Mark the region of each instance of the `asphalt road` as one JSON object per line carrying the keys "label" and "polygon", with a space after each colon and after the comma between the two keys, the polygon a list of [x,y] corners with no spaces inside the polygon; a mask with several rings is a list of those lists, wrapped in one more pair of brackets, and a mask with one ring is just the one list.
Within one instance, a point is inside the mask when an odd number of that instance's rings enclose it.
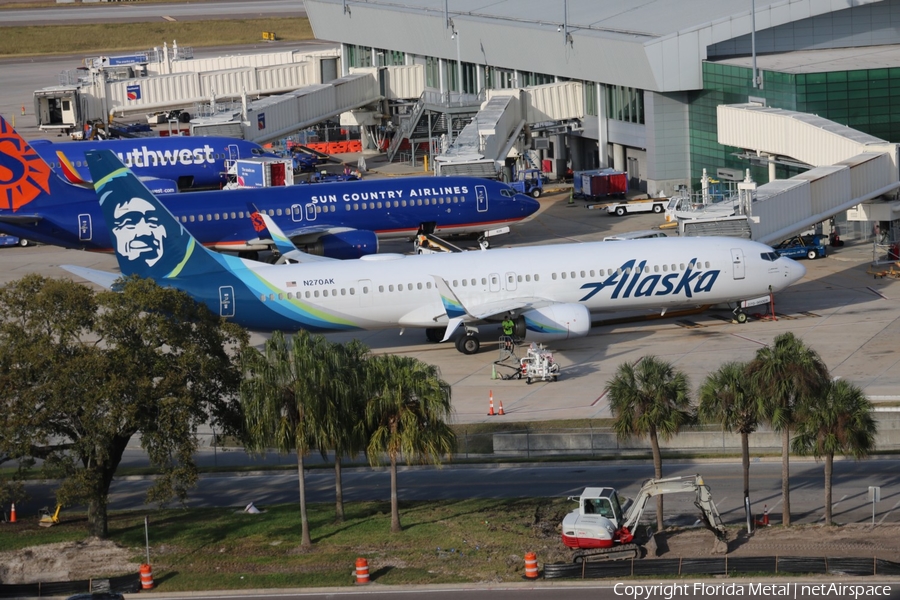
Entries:
{"label": "asphalt road", "polygon": [[[795,599],[816,598],[826,595],[855,598],[854,592],[859,591],[858,599],[876,595],[882,598],[896,598],[900,587],[896,581],[842,580],[846,586],[864,586],[861,591],[854,587],[841,593],[824,594],[821,588],[815,588],[821,581],[806,579],[780,579],[777,584],[783,587],[770,588],[763,594],[758,577],[753,584],[729,580],[688,580],[608,582],[543,582],[536,584],[480,584],[454,587],[446,586],[397,586],[357,589],[332,589],[321,591],[264,594],[265,598],[275,600],[311,599],[316,600],[361,596],[369,600],[393,600],[399,597],[426,597],[432,600],[464,598],[468,600],[520,600],[524,593],[531,600],[559,600],[563,595],[568,600],[650,600],[696,597],[711,600],[748,596],[763,598],[789,597]],[[262,594],[235,595],[227,594],[228,600],[249,600],[261,598]],[[224,596],[211,594],[190,594],[193,600],[220,598]],[[160,600],[179,597],[154,594],[154,598]]]}
{"label": "asphalt road", "polygon": [[70,5],[61,5],[56,7],[7,9],[0,11],[0,26],[36,26],[86,23],[147,22],[162,21],[165,16],[170,20],[206,20],[275,17],[306,17],[305,5],[299,0],[254,0],[250,2],[235,0],[217,0],[208,2],[197,2],[181,4],[169,3],[156,4],[106,3]]}
{"label": "asphalt road", "polygon": [[[587,486],[612,486],[630,498],[635,495],[644,480],[653,476],[652,464],[642,461],[617,461],[600,463],[585,462],[549,464],[424,467],[403,468],[399,475],[400,497],[403,502],[470,498],[561,497],[577,495]],[[882,486],[882,501],[876,505],[875,523],[900,523],[900,459],[873,459],[859,462],[836,460],[833,482],[834,518],[839,523],[869,523],[872,518],[872,505],[866,499],[869,486]],[[296,502],[298,497],[296,470],[260,471],[250,473],[229,473],[204,476],[187,501],[189,507],[242,507],[252,502],[258,506]],[[726,524],[741,524],[744,518],[742,503],[742,473],[739,461],[664,461],[664,476],[702,475]],[[793,522],[816,523],[822,520],[824,511],[823,465],[814,461],[794,459],[791,463],[791,498]],[[766,505],[774,522],[780,521],[781,491],[781,463],[780,459],[752,462],[751,467],[751,500],[754,513],[761,513]],[[344,498],[348,501],[388,501],[390,492],[389,473],[386,469],[359,468],[344,469]],[[116,479],[111,489],[110,510],[135,510],[144,507],[144,494],[152,482],[145,478]],[[333,470],[312,468],[307,475],[307,500],[311,502],[333,502]],[[696,512],[691,494],[666,496],[666,517],[672,525],[688,526],[694,524]],[[33,483],[28,486],[33,499],[26,505],[18,506],[21,514],[36,513],[39,507],[53,504],[51,483]],[[286,464],[296,464],[288,457],[279,459]],[[202,461],[208,464],[212,458],[207,452]],[[220,465],[226,459],[219,453]]]}

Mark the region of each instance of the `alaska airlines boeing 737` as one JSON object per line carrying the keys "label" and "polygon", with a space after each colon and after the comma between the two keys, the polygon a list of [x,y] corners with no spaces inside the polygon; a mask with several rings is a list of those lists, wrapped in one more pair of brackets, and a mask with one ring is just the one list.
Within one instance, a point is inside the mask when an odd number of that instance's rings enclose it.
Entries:
{"label": "alaska airlines boeing 737", "polygon": [[[348,331],[414,327],[427,329],[429,340],[446,340],[461,326],[466,331],[455,344],[462,353],[478,352],[477,325],[513,317],[517,335],[527,340],[548,341],[584,336],[589,332],[592,312],[702,305],[756,299],[784,289],[804,276],[805,268],[760,243],[736,238],[663,238],[615,243],[603,242],[503,249],[435,255],[373,255],[358,260],[313,262],[306,264],[269,265],[211,252],[202,247],[176,218],[109,152],[88,152],[87,159],[102,210],[116,242],[116,254],[122,274],[153,278],[161,285],[181,289],[217,313],[252,330]],[[71,272],[108,288],[117,275],[76,266],[63,266]]]}
{"label": "alaska airlines boeing 737", "polygon": [[[377,252],[378,237],[411,237],[421,229],[438,233],[482,233],[517,223],[538,211],[539,203],[500,182],[468,177],[412,177],[276,187],[199,192],[161,196],[161,201],[200,243],[217,250],[252,252],[271,248],[271,240],[261,239],[247,208],[251,205],[270,216],[293,244],[308,252],[333,258],[355,258]],[[45,161],[0,117],[0,232],[27,239],[70,248],[105,251],[112,250],[114,241],[109,234],[93,190],[71,185],[55,175]]]}
{"label": "alaska airlines boeing 737", "polygon": [[178,190],[219,189],[226,181],[227,162],[242,158],[265,156],[277,156],[255,143],[236,138],[173,136],[165,137],[86,141],[56,143],[49,140],[31,141],[32,146],[57,174],[74,184],[91,183],[85,155],[87,151],[105,149],[110,150],[140,178],[165,179],[176,182]]}

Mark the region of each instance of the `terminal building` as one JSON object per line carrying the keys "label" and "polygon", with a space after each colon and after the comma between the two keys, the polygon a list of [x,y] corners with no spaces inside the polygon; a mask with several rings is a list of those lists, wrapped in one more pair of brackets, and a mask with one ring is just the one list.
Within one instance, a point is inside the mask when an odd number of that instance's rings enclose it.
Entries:
{"label": "terminal building", "polygon": [[[418,65],[424,76],[423,97],[390,103],[394,124],[399,126],[415,112],[431,114],[426,133],[446,161],[458,157],[507,158],[510,154],[553,174],[608,167],[628,173],[631,188],[666,197],[682,187],[697,189],[704,172],[749,172],[760,186],[804,174],[814,188],[830,178],[840,162],[848,172],[835,199],[801,201],[790,217],[754,237],[771,241],[792,226],[845,214],[847,201],[880,198],[897,188],[898,152],[892,142],[900,139],[900,104],[891,100],[900,90],[900,0],[661,0],[627,3],[604,0],[527,0],[486,3],[469,0],[305,0],[315,37],[340,43],[343,75],[359,69]],[[864,237],[880,221],[882,231],[893,229],[893,205],[874,214],[858,214],[859,222],[844,233]],[[751,138],[752,128],[766,127],[769,138],[787,130],[799,132],[794,140],[743,142],[742,127]],[[847,152],[820,157],[834,135],[856,144]],[[878,181],[860,191],[863,172],[851,173],[862,161]],[[749,110],[722,113],[721,105],[741,105]],[[877,165],[868,159],[873,152],[886,155]],[[513,104],[519,104],[512,119],[504,116]],[[518,137],[519,144],[506,143],[505,137]],[[723,141],[720,128],[733,133]],[[752,111],[760,107],[782,111]],[[806,129],[791,129],[798,122]]]}

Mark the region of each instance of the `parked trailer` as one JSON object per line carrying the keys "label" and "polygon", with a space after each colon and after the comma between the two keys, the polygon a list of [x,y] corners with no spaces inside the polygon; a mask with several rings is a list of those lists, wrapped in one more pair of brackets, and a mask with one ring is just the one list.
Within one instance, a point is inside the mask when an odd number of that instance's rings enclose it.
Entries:
{"label": "parked trailer", "polygon": [[581,197],[589,200],[601,198],[616,197],[624,199],[628,190],[628,177],[626,173],[609,169],[598,171],[594,171],[582,172],[579,184],[574,186],[576,194],[579,188]]}

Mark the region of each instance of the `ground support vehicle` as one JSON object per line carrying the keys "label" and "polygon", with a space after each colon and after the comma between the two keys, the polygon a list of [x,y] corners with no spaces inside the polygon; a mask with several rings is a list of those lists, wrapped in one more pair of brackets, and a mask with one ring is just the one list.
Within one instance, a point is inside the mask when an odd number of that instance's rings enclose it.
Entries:
{"label": "ground support vehicle", "polygon": [[807,258],[811,260],[821,257],[827,256],[827,248],[824,243],[824,236],[818,235],[804,236],[798,235],[787,239],[776,245],[772,248],[780,255],[795,259],[800,258]]}
{"label": "ground support vehicle", "polygon": [[676,493],[696,493],[695,505],[700,511],[700,520],[716,535],[715,551],[722,551],[722,543],[726,541],[726,531],[710,494],[700,475],[647,480],[641,488],[633,502],[624,506],[617,491],[609,487],[586,487],[580,496],[568,498],[578,502],[579,506],[565,517],[562,524],[562,541],[568,547],[576,550],[572,561],[579,562],[587,560],[616,560],[638,558],[642,556],[643,543],[635,538],[635,532],[647,501],[654,496]]}
{"label": "ground support vehicle", "polygon": [[560,369],[558,363],[554,362],[552,353],[544,349],[542,346],[535,343],[531,343],[527,351],[526,356],[520,359],[520,365],[519,378],[525,378],[527,384],[531,384],[534,380],[549,381],[557,381]]}
{"label": "ground support vehicle", "polygon": [[431,254],[447,252],[462,252],[463,249],[439,237],[432,234],[420,233],[416,238],[414,245],[416,254]]}
{"label": "ground support vehicle", "polygon": [[627,214],[644,212],[661,213],[665,210],[669,200],[663,199],[661,200],[639,200],[628,202],[597,205],[588,205],[588,209],[605,208],[609,215],[623,216]]}
{"label": "ground support vehicle", "polygon": [[534,198],[540,197],[543,192],[544,176],[538,169],[525,169],[519,171],[515,180],[508,184],[519,193],[532,196]]}
{"label": "ground support vehicle", "polygon": [[0,246],[8,246],[17,245],[23,247],[28,246],[30,242],[26,239],[8,235],[0,233]]}

